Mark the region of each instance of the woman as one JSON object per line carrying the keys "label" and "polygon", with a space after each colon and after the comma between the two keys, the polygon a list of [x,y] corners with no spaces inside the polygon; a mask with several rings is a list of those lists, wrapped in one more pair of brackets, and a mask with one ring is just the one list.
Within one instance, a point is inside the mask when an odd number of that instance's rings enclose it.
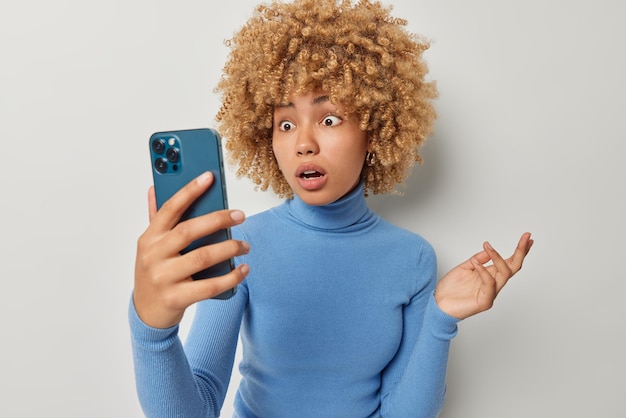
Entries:
{"label": "woman", "polygon": [[[150,224],[138,243],[134,293],[130,313],[138,392],[146,416],[219,417],[231,374],[238,337],[242,342],[241,383],[235,399],[235,417],[435,417],[443,406],[449,345],[456,332],[458,321],[490,308],[501,287],[519,270],[532,244],[529,233],[523,234],[513,255],[505,260],[489,245],[437,281],[435,252],[423,238],[383,220],[366,206],[366,194],[390,192],[406,178],[413,163],[420,160],[418,149],[431,132],[435,115],[431,102],[436,96],[435,84],[424,80],[427,68],[420,55],[429,45],[404,30],[405,21],[393,18],[380,3],[299,0],[262,6],[230,42],[231,53],[218,88],[224,102],[217,118],[229,152],[242,175],[286,198],[283,204],[245,220],[240,210],[223,211],[177,224],[182,213],[213,181],[209,172],[186,186],[157,212],[152,190],[149,197]],[[222,228],[232,228],[233,240],[202,248],[180,257],[178,251],[197,238]],[[230,257],[236,257],[237,269],[220,278],[192,282],[189,275]],[[198,301],[196,315],[184,348],[180,342],[176,328],[186,308]],[[227,301],[207,299],[237,285],[237,294]]]}

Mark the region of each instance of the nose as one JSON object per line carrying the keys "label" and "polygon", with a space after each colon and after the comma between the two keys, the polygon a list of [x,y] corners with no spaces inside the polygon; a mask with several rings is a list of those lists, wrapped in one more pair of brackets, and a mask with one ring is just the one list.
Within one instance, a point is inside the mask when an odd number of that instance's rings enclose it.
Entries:
{"label": "nose", "polygon": [[299,135],[298,136],[296,146],[296,152],[298,156],[311,155],[315,155],[319,153],[319,145],[311,129],[304,127],[300,127]]}

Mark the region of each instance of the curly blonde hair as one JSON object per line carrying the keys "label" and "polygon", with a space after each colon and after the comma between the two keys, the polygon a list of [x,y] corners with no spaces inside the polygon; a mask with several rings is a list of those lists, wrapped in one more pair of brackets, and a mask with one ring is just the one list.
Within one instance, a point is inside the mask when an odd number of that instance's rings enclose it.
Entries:
{"label": "curly blonde hair", "polygon": [[290,94],[301,94],[313,91],[322,91],[328,94],[332,102],[342,104],[348,113],[356,115],[376,157],[376,164],[364,165],[362,174],[366,195],[369,190],[375,194],[391,192],[406,179],[414,163],[421,160],[418,150],[432,130],[436,116],[432,101],[437,95],[436,84],[425,80],[428,69],[421,55],[430,44],[405,29],[407,21],[390,16],[391,7],[385,7],[378,1],[361,0],[354,4],[349,0],[296,0],[288,4],[275,0],[271,3],[259,5],[250,19],[226,44],[230,47],[230,53],[216,91],[222,98],[222,105],[216,117],[232,163],[238,166],[237,175],[249,177],[262,191],[270,188],[280,197],[292,197],[293,193],[278,166],[272,150],[273,109],[286,101]]}

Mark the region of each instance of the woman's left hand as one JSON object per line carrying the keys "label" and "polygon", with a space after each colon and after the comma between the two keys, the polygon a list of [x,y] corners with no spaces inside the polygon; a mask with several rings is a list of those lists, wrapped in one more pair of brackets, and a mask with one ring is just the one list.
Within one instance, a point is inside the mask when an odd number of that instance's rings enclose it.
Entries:
{"label": "woman's left hand", "polygon": [[[446,313],[459,319],[464,319],[491,308],[497,295],[511,277],[521,269],[523,262],[533,243],[530,233],[524,233],[520,239],[514,254],[509,259],[503,259],[497,251],[486,241],[483,245],[484,249],[450,271],[440,280],[436,288],[435,298],[440,309]],[[491,260],[492,264],[488,266],[483,265]]]}

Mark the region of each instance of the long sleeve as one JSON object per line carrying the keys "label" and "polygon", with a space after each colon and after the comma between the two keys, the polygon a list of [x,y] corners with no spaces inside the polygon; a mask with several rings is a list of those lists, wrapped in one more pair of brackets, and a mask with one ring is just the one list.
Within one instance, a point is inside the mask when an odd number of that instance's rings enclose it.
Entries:
{"label": "long sleeve", "polygon": [[263,417],[281,418],[294,417],[414,418],[435,417],[443,405],[449,344],[456,331],[457,320],[440,311],[432,297],[437,278],[435,253],[431,245],[422,237],[387,222],[368,209],[362,191],[356,190],[333,204],[319,207],[307,205],[296,197],[275,208],[247,218],[245,223],[232,229],[233,238],[250,242],[251,251],[236,261],[250,265],[250,272],[234,297],[226,301],[209,300],[198,304],[195,319],[183,349],[174,329],[156,330],[145,327],[131,311],[138,391],[147,417],[218,417],[231,374],[239,332],[243,356],[240,364],[241,380],[234,402],[235,415],[242,418]]}
{"label": "long sleeve", "polygon": [[431,277],[426,286],[418,291],[403,311],[403,326],[402,343],[395,357],[383,372],[381,392],[381,412],[383,417],[406,418],[432,418],[438,415],[444,403],[446,388],[446,375],[450,341],[456,335],[458,320],[442,312],[437,305],[433,294],[436,283],[436,258],[429,247],[430,254],[420,258],[425,261],[420,267],[423,271],[430,272]]}
{"label": "long sleeve", "polygon": [[150,328],[140,320],[131,301],[129,309],[129,317],[131,332],[137,391],[141,405],[146,417],[218,417],[226,394],[232,370],[241,318],[247,296],[241,289],[234,297],[228,300],[209,300],[197,304],[195,317],[184,347],[178,335],[178,327],[163,329]]}

